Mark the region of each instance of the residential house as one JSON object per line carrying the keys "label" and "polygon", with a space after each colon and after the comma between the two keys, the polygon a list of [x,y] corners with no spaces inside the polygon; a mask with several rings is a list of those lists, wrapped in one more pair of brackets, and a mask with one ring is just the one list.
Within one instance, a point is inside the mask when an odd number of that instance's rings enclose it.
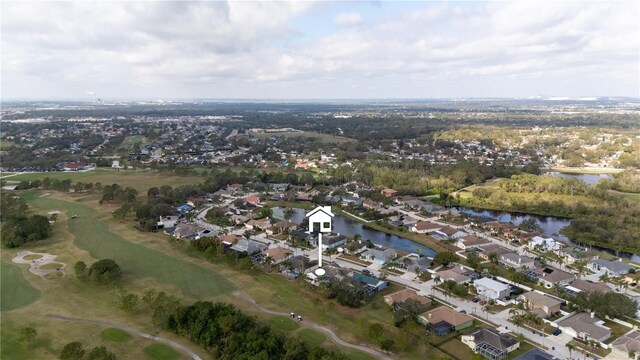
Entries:
{"label": "residential house", "polygon": [[281,192],[285,192],[288,190],[290,185],[287,183],[273,183],[275,184],[271,184],[271,188],[276,191]]}
{"label": "residential house", "polygon": [[179,239],[193,239],[206,229],[199,225],[192,223],[181,223],[181,224],[176,225],[172,235]]}
{"label": "residential house", "polygon": [[347,271],[334,264],[324,264],[323,269],[325,270],[325,274],[320,276],[316,275],[315,271],[318,267],[317,265],[309,269],[306,273],[306,280],[317,287],[321,284],[330,282],[333,279],[343,279]]}
{"label": "residential house", "polygon": [[273,248],[265,250],[261,253],[265,256],[265,258],[269,257],[273,260],[273,264],[278,264],[289,259],[290,259],[292,254],[290,250],[280,247],[275,247],[277,248]]}
{"label": "residential house", "polygon": [[622,275],[627,274],[632,267],[624,262],[618,260],[598,259],[594,259],[588,262],[587,267],[591,270],[597,273],[606,273],[610,276],[618,276]]}
{"label": "residential house", "polygon": [[179,218],[178,216],[160,216],[157,225],[160,228],[168,229],[170,228],[174,228],[178,222]]}
{"label": "residential house", "polygon": [[606,283],[600,282],[591,282],[586,280],[580,279],[576,279],[570,283],[570,285],[565,287],[564,291],[572,294],[576,294],[580,292],[594,292],[605,293],[611,291],[611,289]]}
{"label": "residential house", "polygon": [[412,232],[421,234],[425,234],[432,231],[439,230],[444,226],[440,225],[427,221],[419,221],[414,224],[413,225],[410,229]]}
{"label": "residential house", "polygon": [[345,205],[352,205],[357,207],[361,206],[363,202],[362,199],[361,199],[357,197],[343,197],[342,199],[342,203]]}
{"label": "residential house", "polygon": [[617,355],[617,358],[626,359],[630,354],[634,354],[633,360],[640,359],[640,331],[635,330],[621,336],[610,344],[614,355]]}
{"label": "residential house", "polygon": [[497,234],[501,234],[507,237],[513,237],[517,231],[517,227],[513,224],[509,222],[489,221],[484,224],[485,227],[491,230],[492,233]]}
{"label": "residential house", "polygon": [[235,192],[242,191],[243,187],[243,185],[238,183],[234,183],[227,186],[227,190],[232,191],[230,192]]}
{"label": "residential house", "polygon": [[379,208],[379,203],[371,199],[367,198],[368,199],[363,200],[362,205],[364,208],[369,209],[375,209]]}
{"label": "residential house", "polygon": [[510,285],[486,277],[474,281],[474,285],[478,294],[479,295],[485,298],[495,300],[500,300],[505,298],[511,294],[511,289]]}
{"label": "residential house", "polygon": [[176,208],[177,211],[181,213],[186,213],[192,210],[193,210],[193,206],[192,206],[188,204],[184,204]]}
{"label": "residential house", "polygon": [[382,195],[389,198],[394,197],[396,197],[398,194],[399,193],[395,190],[387,188],[388,189],[383,189],[381,192]]}
{"label": "residential house", "polygon": [[241,236],[232,234],[229,234],[219,237],[219,239],[223,244],[229,245],[232,245],[236,243],[244,237]]}
{"label": "residential house", "polygon": [[454,281],[459,284],[469,283],[474,278],[469,274],[475,273],[471,270],[466,269],[462,266],[454,266],[452,268],[436,272],[435,276],[438,276],[443,282],[448,281]]}
{"label": "residential house", "polygon": [[343,250],[352,255],[360,253],[366,250],[368,245],[368,243],[364,241],[360,240],[356,240],[358,241],[352,241],[347,243]]}
{"label": "residential house", "polygon": [[552,355],[545,352],[537,348],[534,348],[534,349],[514,359],[515,360],[560,360]]}
{"label": "residential house", "polygon": [[298,229],[298,224],[289,221],[283,220],[277,222],[271,226],[272,227],[266,229],[266,233],[269,235],[275,235],[283,233],[290,233]]}
{"label": "residential house", "polygon": [[270,227],[271,227],[271,220],[267,217],[260,219],[254,219],[250,220],[245,223],[245,227],[249,230],[264,230]]}
{"label": "residential house", "polygon": [[568,246],[569,247],[562,248],[554,252],[556,255],[560,256],[563,260],[565,264],[570,265],[574,264],[577,261],[584,260],[588,261],[593,259],[598,256],[593,252],[588,250],[584,250],[576,247]]}
{"label": "residential house", "polygon": [[408,288],[406,288],[397,292],[384,296],[384,302],[391,306],[395,304],[402,303],[409,300],[416,302],[421,305],[426,306],[431,306],[432,302],[428,297],[423,296],[419,295],[416,291]]}
{"label": "residential house", "polygon": [[518,270],[523,269],[530,269],[534,268],[534,260],[526,256],[521,255],[512,252],[512,253],[501,254],[499,262],[511,268],[518,269]]}
{"label": "residential house", "polygon": [[373,295],[373,294],[382,290],[388,286],[387,282],[383,280],[357,272],[353,272],[351,275],[354,281],[358,282],[364,285],[366,289],[369,296]]}
{"label": "residential house", "polygon": [[556,284],[560,286],[565,286],[571,283],[575,278],[572,274],[553,267],[549,267],[539,268],[535,268],[527,271],[526,275],[530,277],[533,280],[538,281],[547,288],[553,288]]}
{"label": "residential house", "polygon": [[464,250],[470,250],[478,247],[484,245],[491,243],[489,240],[472,235],[469,235],[464,237],[457,239],[456,244],[457,247]]}
{"label": "residential house", "polygon": [[536,236],[531,239],[527,245],[531,249],[539,249],[542,251],[556,251],[563,247],[562,243],[551,238],[543,238],[539,236]]}
{"label": "residential house", "polygon": [[231,249],[237,252],[242,254],[251,255],[256,253],[261,252],[268,248],[267,245],[257,241],[249,239],[250,240],[242,239],[235,244],[231,246]]}
{"label": "residential house", "polygon": [[245,202],[248,204],[255,206],[261,206],[262,202],[261,198],[255,195],[250,195],[245,198]]}
{"label": "residential house", "polygon": [[467,233],[459,229],[454,228],[449,226],[444,226],[439,229],[434,230],[428,233],[430,235],[438,240],[446,240],[451,239],[456,240],[460,238],[468,235]]}
{"label": "residential house", "polygon": [[444,305],[430,310],[423,313],[418,316],[418,322],[424,325],[432,332],[439,336],[446,335],[454,331],[458,331],[472,326],[473,322],[473,318],[469,315],[458,312]]}
{"label": "residential house", "polygon": [[561,301],[536,291],[530,291],[520,296],[520,300],[527,304],[529,309],[531,309],[537,315],[542,318],[546,318],[554,315],[560,311]]}
{"label": "residential house", "polygon": [[293,270],[300,274],[307,272],[310,269],[318,265],[318,260],[310,260],[307,256],[299,255],[292,258],[288,260]]}
{"label": "residential house", "polygon": [[470,347],[474,352],[483,356],[484,358],[492,360],[500,360],[505,358],[511,352],[519,348],[520,342],[516,339],[512,337],[486,328],[482,328],[470,334],[461,336],[461,342]]}
{"label": "residential house", "polygon": [[512,250],[500,245],[491,243],[491,244],[483,245],[479,246],[474,249],[481,259],[485,260],[489,260],[491,254],[495,254],[497,256],[497,260],[500,260],[500,258],[503,254],[512,253]]}
{"label": "residential house", "polygon": [[396,261],[397,266],[405,269],[409,272],[416,273],[425,273],[431,268],[432,264],[432,259],[427,257],[422,257],[416,254],[410,254],[401,258]]}
{"label": "residential house", "polygon": [[372,248],[364,251],[361,256],[364,260],[370,261],[376,264],[382,265],[392,260],[397,256],[396,251],[392,248],[388,248],[383,250],[374,248]]}
{"label": "residential house", "polygon": [[594,340],[602,342],[608,339],[611,335],[611,329],[603,325],[604,322],[592,313],[580,312],[568,318],[558,322],[559,327],[564,331],[573,336],[585,341]]}
{"label": "residential house", "polygon": [[[344,235],[331,233],[327,233],[322,235],[322,250],[324,251],[328,249],[336,248],[342,245],[347,243],[347,237]],[[314,235],[309,237],[309,244],[312,246],[318,246],[318,235]]]}

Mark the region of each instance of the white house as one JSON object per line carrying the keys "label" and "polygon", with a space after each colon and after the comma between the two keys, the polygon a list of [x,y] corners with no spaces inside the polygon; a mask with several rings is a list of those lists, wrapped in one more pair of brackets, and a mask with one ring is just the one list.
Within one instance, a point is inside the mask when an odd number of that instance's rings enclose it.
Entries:
{"label": "white house", "polygon": [[316,223],[318,226],[318,230],[321,232],[331,232],[331,220],[335,215],[331,211],[331,206],[318,206],[313,210],[306,214],[306,216],[309,220],[309,231],[314,232]]}
{"label": "white house", "polygon": [[537,247],[541,248],[544,251],[556,251],[560,249],[563,245],[559,242],[551,238],[543,238],[539,236],[534,236],[529,242],[527,246],[531,249],[535,249]]}
{"label": "white house", "polygon": [[474,285],[479,295],[491,299],[495,300],[502,299],[510,295],[510,286],[501,282],[486,277],[474,281]]}
{"label": "white house", "polygon": [[627,274],[632,267],[629,265],[618,260],[598,259],[594,259],[588,262],[587,267],[595,272],[600,273],[606,273],[611,276],[617,276]]}

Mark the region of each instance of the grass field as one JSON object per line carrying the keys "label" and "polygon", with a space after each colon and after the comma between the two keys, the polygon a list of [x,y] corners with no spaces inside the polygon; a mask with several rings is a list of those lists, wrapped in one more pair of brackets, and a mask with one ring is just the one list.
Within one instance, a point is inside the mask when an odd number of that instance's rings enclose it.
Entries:
{"label": "grass field", "polygon": [[100,333],[101,338],[108,341],[117,342],[122,342],[130,340],[134,337],[133,336],[126,332],[122,330],[115,328],[107,328]]}
{"label": "grass field", "polygon": [[45,270],[56,270],[60,269],[63,265],[63,264],[55,262],[53,262],[51,263],[45,264],[41,266],[40,265],[40,269]]}
{"label": "grass field", "polygon": [[298,328],[299,324],[294,320],[288,317],[284,316],[275,316],[271,318],[269,322],[272,327],[279,330],[287,331],[292,331]]}
{"label": "grass field", "polygon": [[623,197],[628,200],[633,201],[640,202],[640,193],[633,193],[621,192],[613,190],[609,190],[611,193],[619,195]]}
{"label": "grass field", "polygon": [[22,258],[25,260],[30,260],[28,261],[40,259],[42,256],[43,255],[30,254],[32,255],[27,255]]}
{"label": "grass field", "polygon": [[10,177],[8,180],[17,181],[21,181],[25,180],[30,181],[47,178],[61,180],[70,179],[74,182],[78,181],[83,182],[100,182],[104,185],[116,183],[122,186],[129,186],[134,188],[140,192],[145,194],[149,187],[169,184],[175,186],[189,184],[197,184],[204,181],[203,177],[194,175],[186,176],[180,176],[169,174],[159,172],[155,170],[132,169],[126,170],[120,170],[103,168],[99,168],[95,170],[87,172],[55,172],[33,173],[26,173]]}
{"label": "grass field", "polygon": [[313,330],[309,329],[303,329],[298,333],[298,337],[303,341],[309,344],[314,345],[319,345],[325,342],[327,338],[323,334]]}
{"label": "grass field", "polygon": [[450,354],[459,360],[471,360],[474,353],[473,352],[470,347],[461,342],[458,338],[454,338],[440,345],[439,344],[439,348],[443,350],[447,353]]}
{"label": "grass field", "polygon": [[0,310],[5,311],[20,308],[28,305],[36,301],[40,296],[40,291],[32,287],[25,279],[22,274],[20,267],[1,260],[0,277]]}
{"label": "grass field", "polygon": [[110,258],[116,261],[127,275],[137,277],[155,277],[158,281],[176,285],[185,296],[197,299],[204,299],[231,291],[234,287],[231,283],[211,269],[207,269],[189,262],[183,261],[140,245],[128,241],[118,234],[111,232],[108,226],[98,219],[99,214],[91,207],[81,204],[49,197],[36,197],[31,202],[34,206],[46,210],[60,209],[68,214],[78,214],[77,218],[68,221],[69,230],[75,237],[74,242],[77,246],[87,251],[96,259]]}
{"label": "grass field", "polygon": [[181,355],[178,351],[167,345],[160,343],[155,343],[144,348],[144,352],[148,357],[149,359],[154,360],[175,360],[180,359]]}

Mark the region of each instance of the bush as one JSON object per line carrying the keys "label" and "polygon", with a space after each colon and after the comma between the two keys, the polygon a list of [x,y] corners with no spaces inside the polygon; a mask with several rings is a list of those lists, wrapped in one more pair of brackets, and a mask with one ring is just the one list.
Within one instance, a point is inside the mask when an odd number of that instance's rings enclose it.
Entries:
{"label": "bush", "polygon": [[82,344],[79,342],[73,342],[66,344],[62,350],[59,358],[62,360],[77,360],[81,359],[84,355],[86,351],[82,348]]}

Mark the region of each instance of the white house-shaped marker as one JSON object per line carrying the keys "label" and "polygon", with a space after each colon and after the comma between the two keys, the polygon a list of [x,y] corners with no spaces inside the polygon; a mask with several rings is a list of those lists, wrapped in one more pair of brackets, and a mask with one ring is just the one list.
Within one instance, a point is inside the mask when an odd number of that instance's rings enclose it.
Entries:
{"label": "white house-shaped marker", "polygon": [[319,232],[324,233],[331,232],[331,220],[335,216],[331,211],[331,206],[319,206],[310,212],[305,215],[309,220],[309,232],[315,232],[315,225],[318,224]]}
{"label": "white house-shaped marker", "polygon": [[315,270],[316,275],[320,276],[325,274],[325,270],[322,267],[322,233],[327,233],[331,232],[331,223],[332,219],[335,215],[331,211],[331,206],[318,206],[313,210],[305,215],[309,220],[309,230],[311,233],[315,232],[315,228],[319,230],[318,237],[318,269]]}

